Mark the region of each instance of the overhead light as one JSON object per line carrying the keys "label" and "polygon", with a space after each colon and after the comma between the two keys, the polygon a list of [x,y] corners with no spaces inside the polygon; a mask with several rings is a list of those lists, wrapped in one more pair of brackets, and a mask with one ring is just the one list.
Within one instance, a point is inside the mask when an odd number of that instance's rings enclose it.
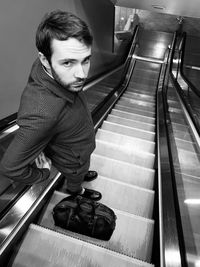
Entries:
{"label": "overhead light", "polygon": [[160,5],[153,5],[151,6],[155,9],[161,10],[165,9],[165,7]]}
{"label": "overhead light", "polygon": [[185,199],[184,202],[186,204],[195,205],[199,205],[200,203],[200,199]]}

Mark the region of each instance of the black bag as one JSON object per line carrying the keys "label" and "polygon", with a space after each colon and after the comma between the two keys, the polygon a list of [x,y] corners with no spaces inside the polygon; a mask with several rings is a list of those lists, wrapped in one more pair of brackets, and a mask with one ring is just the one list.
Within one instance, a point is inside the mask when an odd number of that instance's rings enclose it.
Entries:
{"label": "black bag", "polygon": [[92,237],[104,240],[109,240],[115,228],[116,222],[116,216],[112,209],[100,203],[83,197],[79,195],[77,196],[70,196],[65,198],[56,205],[53,209],[53,216],[55,223],[55,225],[68,230],[82,234]]}

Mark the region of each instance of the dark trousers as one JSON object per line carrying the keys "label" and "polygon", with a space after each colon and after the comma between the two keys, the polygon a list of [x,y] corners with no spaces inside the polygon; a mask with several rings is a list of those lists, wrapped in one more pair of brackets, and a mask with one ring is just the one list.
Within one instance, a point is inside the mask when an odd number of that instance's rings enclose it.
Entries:
{"label": "dark trousers", "polygon": [[90,158],[85,164],[74,169],[69,173],[62,173],[65,177],[64,188],[67,189],[72,192],[77,192],[81,191],[82,187],[82,184],[84,180],[84,177],[87,173],[89,169],[90,163]]}

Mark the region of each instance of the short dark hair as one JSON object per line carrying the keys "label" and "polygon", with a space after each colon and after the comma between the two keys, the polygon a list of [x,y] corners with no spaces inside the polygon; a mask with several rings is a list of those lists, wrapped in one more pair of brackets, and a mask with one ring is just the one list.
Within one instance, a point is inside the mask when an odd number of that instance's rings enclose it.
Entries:
{"label": "short dark hair", "polygon": [[86,23],[78,17],[71,13],[59,10],[56,10],[46,14],[43,18],[37,29],[36,34],[36,46],[39,52],[42,52],[49,62],[52,54],[51,43],[53,39],[62,40],[66,40],[69,38],[75,38],[82,42],[88,46],[92,45],[93,38]]}

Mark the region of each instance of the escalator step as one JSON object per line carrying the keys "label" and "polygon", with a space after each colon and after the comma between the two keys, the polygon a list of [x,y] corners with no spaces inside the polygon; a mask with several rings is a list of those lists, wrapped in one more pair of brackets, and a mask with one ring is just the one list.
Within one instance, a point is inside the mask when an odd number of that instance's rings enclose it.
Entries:
{"label": "escalator step", "polygon": [[134,71],[134,76],[140,77],[141,80],[143,78],[155,80],[157,81],[158,79],[159,73],[158,71],[154,71],[138,67],[137,65]]}
{"label": "escalator step", "polygon": [[132,84],[133,83],[135,82],[137,83],[141,82],[143,84],[156,87],[157,83],[157,79],[149,79],[148,77],[144,77],[138,76],[133,75],[131,79]]}
{"label": "escalator step", "polygon": [[118,102],[119,103],[122,105],[130,107],[134,105],[136,107],[138,106],[143,108],[145,110],[154,112],[155,110],[155,104],[150,103],[145,101],[138,100],[127,98],[122,96]]}
{"label": "escalator step", "polygon": [[139,129],[129,127],[125,126],[123,126],[113,123],[105,121],[104,121],[101,127],[101,129],[102,129],[115,132],[116,133],[123,134],[132,137],[143,139],[149,141],[154,141],[155,139],[155,133],[146,131]]}
{"label": "escalator step", "polygon": [[123,148],[123,144],[119,145],[112,144],[104,141],[96,140],[96,149],[94,150],[94,154],[96,154],[109,157],[114,159],[123,161],[137,165],[143,167],[149,168],[153,168],[154,166],[155,155],[151,153],[143,152],[135,150],[134,147],[129,147]]}
{"label": "escalator step", "polygon": [[121,145],[123,145],[124,148],[132,146],[133,147],[134,145],[134,149],[146,152],[153,153],[155,152],[155,142],[152,142],[148,141],[138,138],[131,137],[113,132],[112,131],[108,131],[103,129],[99,129],[96,134],[96,140],[100,140],[111,143]]}
{"label": "escalator step", "polygon": [[118,210],[113,209],[117,217],[116,223],[116,227],[109,241],[100,240],[66,230],[63,229],[54,225],[52,214],[52,210],[55,205],[60,201],[68,195],[60,192],[54,192],[54,193],[50,201],[39,222],[41,226],[43,226],[51,229],[71,236],[82,240],[122,254],[124,254],[130,257],[134,257],[141,260],[149,262],[151,257],[153,238],[154,220],[148,219],[125,212]]}
{"label": "escalator step", "polygon": [[126,91],[123,95],[123,96],[132,98],[140,100],[142,100],[150,102],[155,103],[155,97],[151,95],[141,93],[141,92],[139,93],[131,91]]}
{"label": "escalator step", "polygon": [[98,170],[99,175],[105,176],[109,178],[127,183],[149,189],[153,189],[154,183],[155,170],[141,167],[139,166],[124,162],[106,157],[98,155],[92,154],[91,160],[90,169],[97,170]]}
{"label": "escalator step", "polygon": [[110,114],[123,118],[134,120],[139,120],[139,121],[151,124],[154,124],[155,126],[155,118],[148,117],[144,115],[141,115],[128,112],[124,111],[121,111],[114,108],[114,110],[113,108]]}
{"label": "escalator step", "polygon": [[198,148],[197,146],[194,142],[188,141],[181,139],[175,138],[177,147],[178,149],[187,150],[185,151],[196,153],[197,150],[198,152]]}
{"label": "escalator step", "polygon": [[24,240],[16,257],[12,265],[14,267],[23,267],[26,262],[26,266],[33,267],[45,266],[52,267],[67,267],[65,266],[74,267],[79,267],[77,266],[86,267],[106,267],[104,266],[114,267],[118,266],[123,267],[150,267],[154,265],[129,257],[125,255],[121,255],[113,251],[91,244],[85,242],[65,235],[60,234],[48,229],[43,228],[39,226],[31,224],[28,230]]}
{"label": "escalator step", "polygon": [[181,108],[173,107],[169,107],[169,109],[168,109],[170,113],[181,114],[182,114],[182,109]]}
{"label": "escalator step", "polygon": [[106,120],[108,122],[110,122],[133,128],[141,129],[146,131],[153,132],[155,131],[155,125],[153,124],[148,123],[140,121],[140,120],[135,119],[135,120],[124,118],[122,118],[112,114],[109,114]]}
{"label": "escalator step", "polygon": [[173,131],[175,138],[182,139],[186,141],[190,141],[191,143],[192,138],[190,133],[187,131],[181,132],[183,131],[176,130],[174,129]]}
{"label": "escalator step", "polygon": [[175,123],[180,123],[178,124],[186,125],[187,124],[186,120],[182,114],[178,113],[172,113],[170,114],[171,120]]}
{"label": "escalator step", "polygon": [[172,122],[172,126],[175,131],[180,131],[184,133],[189,132],[189,126],[177,123]]}
{"label": "escalator step", "polygon": [[137,114],[143,116],[149,117],[151,118],[155,118],[155,111],[146,111],[141,107],[127,107],[123,105],[122,105],[119,103],[117,103],[114,108],[121,111],[127,112],[133,114]]}
{"label": "escalator step", "polygon": [[149,85],[145,83],[143,83],[140,81],[141,82],[130,81],[129,84],[128,90],[131,91],[137,90],[141,91],[140,90],[144,92],[145,91],[149,94],[155,94],[155,85]]}
{"label": "escalator step", "polygon": [[156,93],[155,89],[154,87],[150,89],[147,87],[143,86],[142,88],[134,87],[128,87],[127,91],[126,92],[132,93],[143,94],[150,97],[154,97],[155,99]]}
{"label": "escalator step", "polygon": [[100,202],[112,208],[113,209],[117,209],[121,211],[151,219],[152,218],[154,199],[154,191],[146,189],[136,186],[104,177],[98,175],[98,178],[93,181],[89,183],[85,182],[83,186],[87,188],[93,189],[102,192],[102,198]]}
{"label": "escalator step", "polygon": [[[186,174],[187,175],[195,176],[200,177],[200,154],[196,153],[195,153],[181,149],[178,149],[178,156],[181,169],[182,173]],[[179,167],[179,164],[178,165]]]}

